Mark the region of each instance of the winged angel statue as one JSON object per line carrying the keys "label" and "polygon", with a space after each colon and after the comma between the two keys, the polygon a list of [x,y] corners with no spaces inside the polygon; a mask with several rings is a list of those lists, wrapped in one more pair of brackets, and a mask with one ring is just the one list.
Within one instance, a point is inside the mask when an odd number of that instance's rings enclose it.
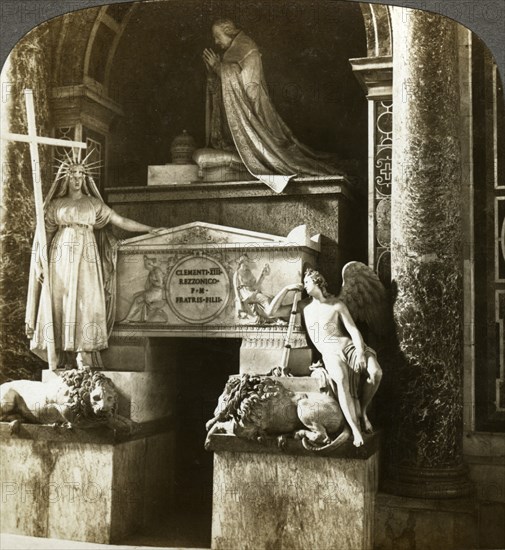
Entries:
{"label": "winged angel statue", "polygon": [[380,384],[382,373],[375,351],[366,345],[355,322],[365,321],[375,334],[383,334],[387,331],[389,324],[386,290],[373,270],[361,262],[352,261],[346,264],[342,272],[342,287],[338,297],[328,293],[326,280],[319,272],[309,268],[305,272],[303,285],[311,300],[304,308],[304,316],[310,339],[321,354],[343,414],[352,432],[354,445],[358,447],[363,445],[362,427],[365,432],[371,432],[373,428],[367,416],[367,409]]}
{"label": "winged angel statue", "polygon": [[[330,386],[337,399],[328,391],[310,392],[292,392],[280,382],[280,377],[288,375],[287,360],[264,376],[244,374],[229,379],[220,398],[212,419],[207,424],[206,448],[211,448],[211,435],[224,431],[251,440],[264,441],[266,436],[277,435],[281,449],[287,434],[294,434],[295,439],[300,439],[306,449],[316,452],[335,449],[349,439],[352,433],[354,446],[364,445],[362,430],[369,433],[373,429],[367,415],[367,409],[379,386],[382,374],[375,351],[365,344],[356,322],[365,321],[376,334],[384,334],[389,327],[388,302],[385,289],[374,271],[361,262],[350,262],[343,267],[343,284],[338,297],[328,293],[325,278],[318,272],[310,268],[305,272],[303,284],[289,285],[289,290],[301,290],[304,286],[310,299],[300,301],[310,338],[322,355],[324,368],[320,362],[310,366],[312,376],[320,379],[324,388]],[[329,435],[338,433],[333,441]]]}

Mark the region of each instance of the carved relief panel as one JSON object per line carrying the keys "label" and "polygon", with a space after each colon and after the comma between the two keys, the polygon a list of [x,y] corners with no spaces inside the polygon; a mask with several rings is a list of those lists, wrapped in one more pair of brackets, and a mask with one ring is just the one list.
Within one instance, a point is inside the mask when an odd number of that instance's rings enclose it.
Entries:
{"label": "carved relief panel", "polygon": [[319,247],[319,239],[307,237],[302,226],[293,231],[285,238],[198,222],[186,225],[126,240],[120,245],[118,258],[116,331],[132,329],[144,333],[176,330],[187,335],[198,333],[203,336],[208,327],[225,335],[242,332],[240,327],[277,326],[280,319],[264,316],[272,299],[284,286],[302,281],[303,271],[306,266],[315,266]]}

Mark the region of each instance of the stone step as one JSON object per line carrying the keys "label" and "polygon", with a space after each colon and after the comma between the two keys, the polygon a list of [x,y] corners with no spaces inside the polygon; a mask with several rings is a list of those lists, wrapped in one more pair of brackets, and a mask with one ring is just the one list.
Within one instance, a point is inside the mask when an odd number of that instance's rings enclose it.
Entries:
{"label": "stone step", "polygon": [[[133,547],[136,550],[179,550],[181,547],[149,546],[132,546],[130,542],[128,545],[120,545],[102,544],[74,541],[49,538],[30,537],[26,536],[6,534],[0,534],[0,549],[5,550],[92,550],[104,548],[111,550],[132,550]],[[202,548],[192,548],[184,547],[184,550],[211,550]]]}

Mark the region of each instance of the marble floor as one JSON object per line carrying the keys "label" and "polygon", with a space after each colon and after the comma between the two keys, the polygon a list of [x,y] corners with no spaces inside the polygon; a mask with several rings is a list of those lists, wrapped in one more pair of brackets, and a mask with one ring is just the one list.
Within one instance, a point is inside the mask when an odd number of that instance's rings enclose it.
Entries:
{"label": "marble floor", "polygon": [[133,543],[118,545],[109,545],[54,539],[40,538],[6,534],[0,534],[0,548],[3,550],[96,550],[100,549],[115,550],[152,550],[156,548],[160,550],[207,550],[203,548],[192,548],[185,546],[161,546],[150,544],[148,539],[146,539],[146,546],[140,545]]}
{"label": "marble floor", "polygon": [[129,537],[119,544],[109,545],[84,542],[32,537],[0,533],[0,550],[93,550],[97,549],[124,550],[205,550],[210,548],[210,519],[207,514],[194,514],[180,513],[146,528],[142,532]]}

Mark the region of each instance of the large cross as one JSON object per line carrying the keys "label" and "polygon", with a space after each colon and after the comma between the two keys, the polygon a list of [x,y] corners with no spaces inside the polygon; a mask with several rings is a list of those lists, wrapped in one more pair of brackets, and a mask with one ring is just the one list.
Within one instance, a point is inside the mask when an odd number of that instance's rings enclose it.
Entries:
{"label": "large cross", "polygon": [[51,293],[48,264],[48,252],[45,228],[43,201],[38,145],[41,144],[64,147],[86,148],[86,143],[80,142],[37,136],[33,95],[33,91],[29,89],[24,89],[27,118],[28,134],[2,133],[1,138],[6,140],[29,143],[32,168],[32,174],[37,225],[36,232],[44,274],[42,286],[43,300],[40,301],[48,306],[44,316],[50,324],[44,331],[46,339],[49,368],[53,370],[57,368],[57,357],[55,347],[53,324]]}

